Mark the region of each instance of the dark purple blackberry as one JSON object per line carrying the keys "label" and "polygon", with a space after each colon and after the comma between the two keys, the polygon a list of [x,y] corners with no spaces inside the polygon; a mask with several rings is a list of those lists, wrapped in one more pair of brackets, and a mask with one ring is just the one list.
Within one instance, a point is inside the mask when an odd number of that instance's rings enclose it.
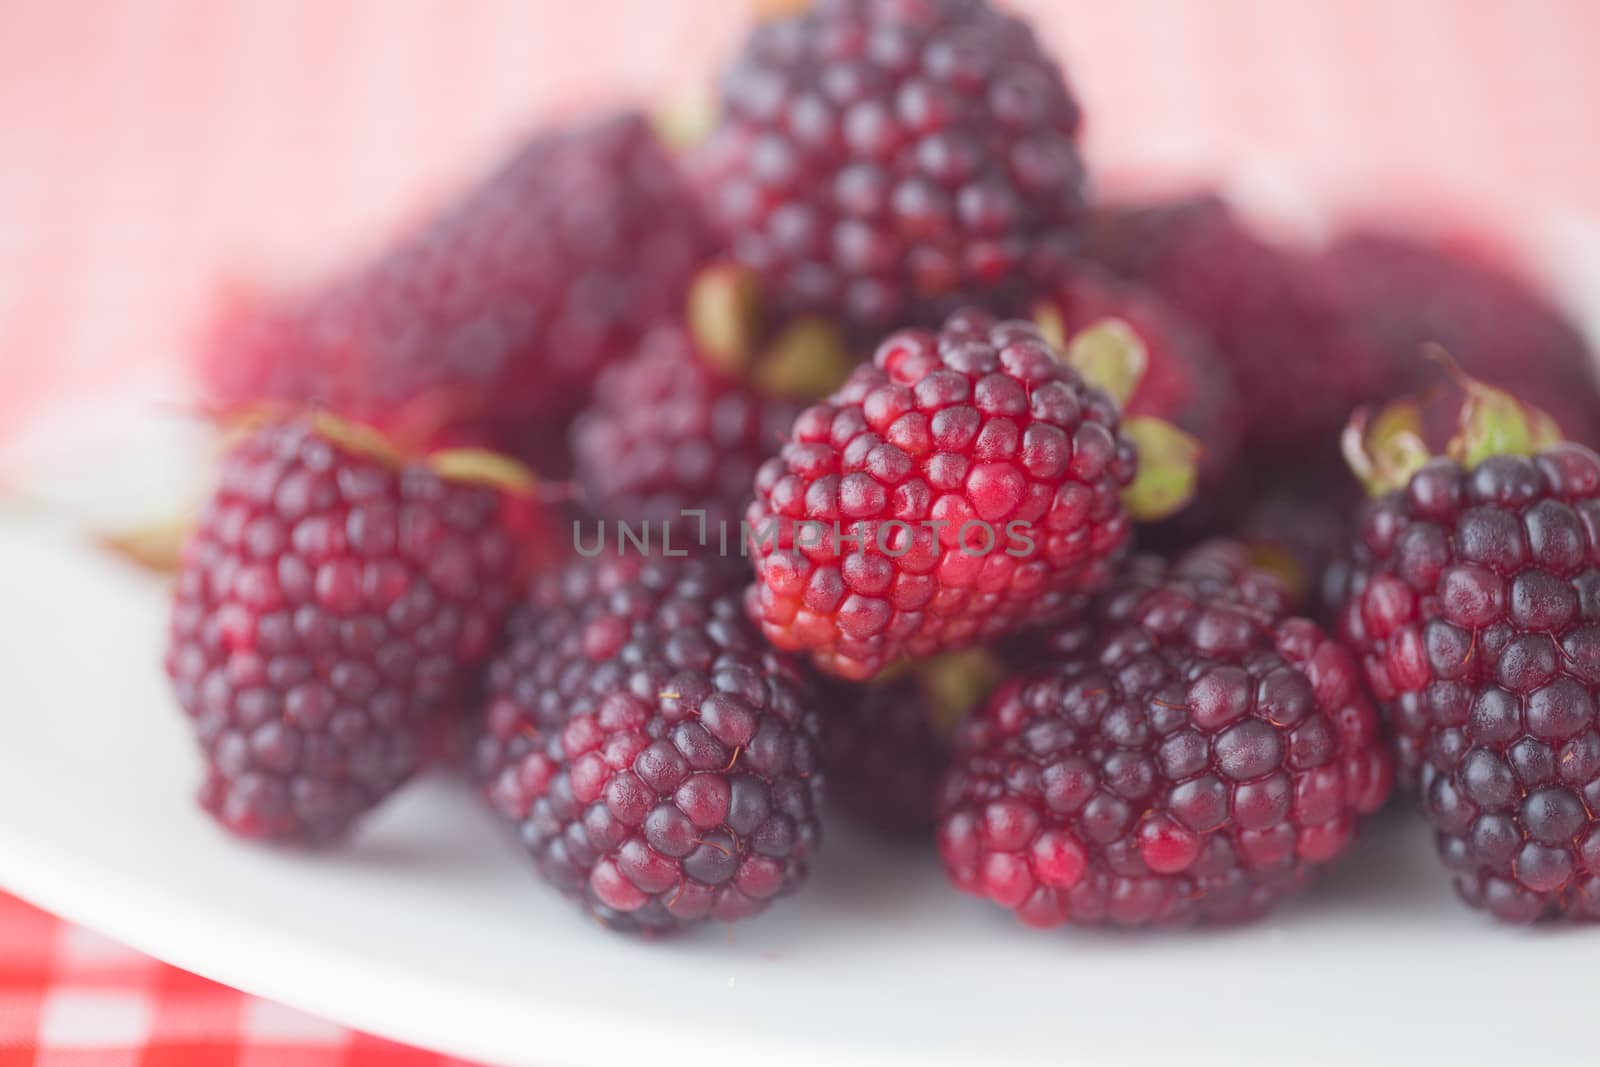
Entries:
{"label": "dark purple blackberry", "polygon": [[632,932],[660,932],[709,920],[733,921],[753,916],[802,883],[820,838],[816,698],[796,664],[765,647],[739,609],[739,570],[712,561],[603,555],[543,577],[508,624],[508,640],[490,668],[484,731],[477,760],[492,806],[516,825],[542,876],[609,926]]}
{"label": "dark purple blackberry", "polygon": [[1423,810],[1435,830],[1441,855],[1464,899],[1506,921],[1529,921],[1544,917],[1600,919],[1600,764],[1600,723],[1593,694],[1600,683],[1600,457],[1583,446],[1563,443],[1531,457],[1498,454],[1471,466],[1444,457],[1429,461],[1399,489],[1369,502],[1360,519],[1351,592],[1341,614],[1341,633],[1360,651],[1367,675],[1390,720],[1403,775],[1420,787]]}
{"label": "dark purple blackberry", "polygon": [[[1294,457],[1258,458],[1255,462],[1236,465],[1224,492],[1220,492],[1193,529],[1161,530],[1162,539],[1190,545],[1200,538],[1227,537],[1246,546],[1255,565],[1280,577],[1294,597],[1294,610],[1330,624],[1343,598],[1342,591],[1354,515],[1359,511],[1363,497],[1360,486],[1333,450],[1299,449]],[[1143,539],[1141,544],[1149,548],[1151,539]]]}
{"label": "dark purple blackberry", "polygon": [[1049,277],[1070,258],[1084,207],[1084,174],[1075,145],[1081,114],[1057,67],[1022,20],[997,11],[984,0],[817,0],[800,13],[759,24],[722,80],[720,124],[694,160],[714,219],[724,227],[736,259],[760,273],[781,313],[819,313],[839,318],[872,341],[888,328],[933,323],[972,302],[1004,314],[1024,314],[1038,279]]}
{"label": "dark purple blackberry", "polygon": [[625,115],[532,138],[464,197],[389,250],[318,288],[244,309],[226,319],[203,356],[202,374],[212,405],[226,414],[266,402],[318,403],[413,443],[487,444],[538,460],[551,441],[561,443],[565,420],[582,406],[602,367],[633,350],[646,330],[678,310],[693,273],[713,250],[710,230],[687,184],[642,117]]}
{"label": "dark purple blackberry", "polygon": [[976,650],[917,662],[889,679],[863,685],[822,682],[822,764],[828,779],[830,799],[854,820],[888,835],[922,835],[933,829],[938,784],[949,762],[950,736],[959,720],[994,689],[1002,667],[985,652]]}
{"label": "dark purple blackberry", "polygon": [[193,719],[209,770],[200,801],[227,829],[243,837],[317,844],[338,836],[415,772],[474,700],[477,669],[493,650],[503,615],[517,596],[528,504],[481,484],[458,484],[423,464],[400,465],[367,449],[367,439],[320,415],[259,430],[239,443],[223,461],[220,486],[199,519],[178,571],[166,665],[180,704]]}
{"label": "dark purple blackberry", "polygon": [[1251,569],[1243,547],[1215,541],[1171,563],[1140,556],[1080,620],[1054,631],[1038,664],[1014,677],[958,729],[940,806],[939,844],[949,875],[959,888],[1002,904],[1030,926],[1101,922],[1131,927],[1258,917],[1348,847],[1358,818],[1381,807],[1392,783],[1388,757],[1352,657],[1309,620],[1287,615],[1287,594],[1273,576]]}
{"label": "dark purple blackberry", "polygon": [[948,739],[936,726],[926,694],[912,677],[900,677],[890,681],[857,685],[825,683],[821,720],[822,764],[828,775],[830,799],[852,819],[875,830],[894,835],[918,835],[932,829],[937,786],[950,757]]}
{"label": "dark purple blackberry", "polygon": [[1465,372],[1486,383],[1509,389],[1553,416],[1568,439],[1600,446],[1600,398],[1595,375],[1595,356],[1578,327],[1530,282],[1518,275],[1507,259],[1468,237],[1430,241],[1397,233],[1358,229],[1342,234],[1313,265],[1337,303],[1337,359],[1382,365],[1390,369],[1381,398],[1426,388],[1433,369],[1419,355],[1427,343],[1442,346]]}
{"label": "dark purple blackberry", "polygon": [[817,323],[798,324],[763,342],[768,330],[751,276],[737,268],[719,265],[701,272],[690,292],[688,308],[651,331],[634,356],[607,369],[595,391],[595,400],[576,421],[572,435],[576,482],[583,505],[597,517],[657,531],[670,526],[673,550],[738,547],[738,523],[753,494],[754,476],[761,463],[779,450],[802,407],[836,387],[848,372],[851,360],[834,332]]}
{"label": "dark purple blackberry", "polygon": [[763,461],[777,452],[804,403],[781,397],[770,397],[704,359],[683,327],[665,326],[647,337],[636,356],[605,371],[596,390],[596,402],[574,425],[575,476],[585,505],[601,517],[660,530],[663,524],[672,525],[675,549],[697,547],[703,529],[709,544],[717,545],[721,528],[735,531],[751,496],[755,472]]}
{"label": "dark purple blackberry", "polygon": [[1151,290],[1202,330],[1226,364],[1241,398],[1247,436],[1260,447],[1323,442],[1333,437],[1355,407],[1385,395],[1394,380],[1389,356],[1369,350],[1335,349],[1340,319],[1329,281],[1304,253],[1272,242],[1246,224],[1220,198],[1209,195],[1166,201],[1101,206],[1091,224],[1089,254],[1106,268]]}
{"label": "dark purple blackberry", "polygon": [[1236,467],[1235,458],[1247,426],[1237,390],[1225,362],[1202,331],[1150,289],[1117,278],[1090,264],[1076,264],[1034,309],[1040,323],[1061,323],[1061,341],[1110,317],[1127,324],[1146,350],[1147,368],[1123,409],[1124,418],[1154,417],[1178,426],[1201,444],[1200,470],[1204,486],[1212,489]]}

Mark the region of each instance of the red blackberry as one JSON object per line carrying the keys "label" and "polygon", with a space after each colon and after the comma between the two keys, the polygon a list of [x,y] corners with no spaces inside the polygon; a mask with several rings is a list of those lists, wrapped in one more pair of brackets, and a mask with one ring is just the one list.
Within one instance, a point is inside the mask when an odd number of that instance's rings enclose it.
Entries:
{"label": "red blackberry", "polygon": [[1402,771],[1421,788],[1421,803],[1461,896],[1503,920],[1528,921],[1541,917],[1600,918],[1600,825],[1592,813],[1600,803],[1600,725],[1593,696],[1600,672],[1600,459],[1582,445],[1552,443],[1499,394],[1484,389],[1445,456],[1429,458],[1420,441],[1370,436],[1354,456],[1382,494],[1368,504],[1360,519],[1350,593],[1339,618],[1343,635],[1360,652],[1367,675],[1390,721]]}
{"label": "red blackberry", "polygon": [[1084,618],[1052,634],[1052,656],[1009,682],[956,732],[952,767],[942,788],[938,844],[956,887],[1007,906],[1028,924],[1099,923],[1133,926],[1253,919],[1305,883],[1314,867],[1336,858],[1348,846],[1357,818],[1380,807],[1392,781],[1387,756],[1352,658],[1311,621],[1287,616],[1285,592],[1273,577],[1250,568],[1243,548],[1219,541],[1169,564],[1151,556],[1138,557]]}
{"label": "red blackberry", "polygon": [[508,624],[508,639],[490,668],[486,723],[477,758],[493,807],[517,826],[543,877],[611,927],[636,932],[657,932],[705,921],[747,919],[801,883],[819,840],[815,698],[798,666],[766,647],[741,614],[738,571],[716,561],[609,556],[583,561],[541,579]]}
{"label": "red blackberry", "polygon": [[849,370],[848,356],[831,331],[815,322],[797,324],[763,348],[756,341],[765,328],[749,278],[735,268],[715,267],[702,272],[691,291],[689,312],[657,327],[644,339],[636,355],[605,370],[592,403],[575,424],[572,437],[580,499],[598,517],[658,530],[671,525],[673,550],[737,541],[737,524],[749,502],[756,468],[776,452],[803,406],[836,387]]}
{"label": "red blackberry", "polygon": [[1075,149],[1081,114],[1058,69],[1023,21],[998,12],[983,0],[817,0],[798,14],[759,24],[722,81],[720,123],[695,159],[713,219],[723,224],[736,258],[762,275],[780,312],[836,315],[868,338],[907,324],[930,325],[969,302],[1016,315],[1026,311],[1037,279],[1051,277],[1071,256],[1084,207],[1083,169]]}
{"label": "red blackberry", "polygon": [[337,836],[407,779],[472,700],[476,669],[491,654],[503,615],[516,597],[528,514],[526,499],[446,476],[463,454],[443,454],[434,465],[397,463],[354,428],[321,415],[258,429],[225,456],[219,489],[204,509],[178,570],[166,668],[183,708],[193,719],[209,770],[200,801],[228,830],[245,837],[318,844]]}
{"label": "red blackberry", "polygon": [[[1026,322],[998,322],[978,311],[953,316],[939,333],[911,330],[892,335],[832,398],[803,412],[780,455],[762,466],[745,526],[757,576],[749,598],[752,613],[776,647],[808,652],[823,672],[851,680],[868,679],[898,660],[969,647],[1063,612],[1074,594],[1106,584],[1129,536],[1130,518],[1121,498],[1140,464],[1133,442],[1120,434],[1116,401],[1084,381]],[[1110,356],[1107,346],[1092,344],[1096,356]]]}
{"label": "red blackberry", "polygon": [[933,828],[938,783],[949,761],[949,736],[961,718],[995,686],[1000,668],[985,652],[973,651],[926,660],[889,679],[863,686],[824,681],[821,705],[821,763],[827,775],[830,799],[856,821],[885,833],[897,835],[921,834]]}
{"label": "red blackberry", "polygon": [[1219,198],[1206,196],[1168,202],[1114,206],[1101,210],[1092,227],[1091,254],[1100,264],[1154,292],[1204,331],[1226,364],[1241,398],[1249,437],[1266,446],[1324,440],[1335,434],[1356,406],[1380,397],[1393,379],[1388,356],[1369,351],[1332,352],[1330,343],[1337,335],[1338,313],[1326,279],[1303,254],[1273,244],[1247,227]]}
{"label": "red blackberry", "polygon": [[1145,348],[1148,366],[1124,409],[1124,421],[1145,415],[1177,425],[1201,443],[1200,468],[1203,480],[1215,485],[1235,466],[1234,459],[1244,428],[1243,413],[1227,369],[1209,341],[1193,324],[1152,292],[1120,280],[1088,264],[1076,265],[1035,308],[1035,316],[1053,342],[1063,346],[1067,338],[1111,317],[1127,324]]}
{"label": "red blackberry", "polygon": [[522,448],[530,425],[542,426],[545,439],[560,440],[562,420],[581,406],[601,368],[636,345],[643,332],[679,306],[692,272],[709,254],[712,239],[691,193],[642,117],[625,115],[578,128],[542,135],[525,143],[495,173],[432,221],[377,258],[319,288],[230,317],[204,355],[203,376],[213,404],[225,413],[269,401],[316,403],[385,428],[393,437]]}
{"label": "red blackberry", "polygon": [[1580,331],[1532,286],[1482,248],[1461,242],[1433,244],[1392,233],[1358,230],[1341,235],[1314,265],[1334,297],[1338,316],[1336,359],[1380,364],[1390,370],[1383,392],[1371,401],[1427,388],[1431,367],[1418,357],[1425,344],[1440,344],[1466,373],[1487,384],[1511,389],[1555,418],[1567,438],[1600,445],[1600,396],[1594,376],[1595,358]]}

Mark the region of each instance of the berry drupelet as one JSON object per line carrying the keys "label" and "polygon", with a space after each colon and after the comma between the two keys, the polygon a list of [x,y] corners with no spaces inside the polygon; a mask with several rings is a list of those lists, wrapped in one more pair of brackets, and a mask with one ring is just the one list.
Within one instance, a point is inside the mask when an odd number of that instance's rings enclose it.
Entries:
{"label": "berry drupelet", "polygon": [[1150,415],[1179,427],[1201,444],[1200,473],[1208,488],[1222,480],[1235,466],[1235,457],[1245,430],[1244,414],[1226,364],[1196,325],[1150,290],[1122,280],[1089,264],[1077,264],[1035,305],[1034,315],[1052,341],[1062,348],[1070,337],[1110,317],[1126,324],[1146,349],[1147,367],[1124,407],[1124,419]]}
{"label": "berry drupelet", "polygon": [[1171,925],[1198,920],[1239,921],[1260,916],[1347,848],[1358,818],[1381,807],[1392,785],[1389,758],[1351,656],[1309,620],[1288,615],[1286,592],[1272,575],[1251,569],[1243,547],[1214,541],[1169,564],[1153,556],[1138,557],[1082,618],[1049,632],[1038,661],[1012,679],[958,729],[940,801],[939,847],[955,886],[1010,908],[1027,924]]}
{"label": "berry drupelet", "polygon": [[674,549],[694,547],[703,525],[710,543],[716,544],[720,527],[737,523],[749,501],[755,471],[778,447],[804,402],[766,396],[701,357],[685,330],[669,326],[648,335],[635,356],[608,369],[601,377],[594,406],[581,415],[573,430],[575,477],[583,504],[598,516],[634,524],[672,525]]}
{"label": "berry drupelet", "polygon": [[533,519],[526,498],[480,482],[459,481],[464,452],[442,453],[430,463],[401,463],[376,448],[372,436],[322,415],[259,428],[235,446],[223,461],[220,484],[184,551],[178,574],[166,666],[183,709],[193,720],[208,767],[200,801],[228,830],[243,837],[316,845],[337,837],[415,772],[473,702],[477,670],[493,650],[503,616],[516,598]]}
{"label": "berry drupelet", "polygon": [[543,576],[508,623],[508,638],[489,671],[485,721],[476,759],[492,806],[516,827],[543,877],[610,927],[653,934],[710,920],[731,921],[753,916],[802,883],[820,838],[816,698],[799,666],[766,647],[740,611],[740,570],[717,561],[607,555]]}
{"label": "berry drupelet", "polygon": [[1504,394],[1477,385],[1477,406],[1443,456],[1434,457],[1415,439],[1388,451],[1412,462],[1373,467],[1385,441],[1370,434],[1351,452],[1379,495],[1366,506],[1359,523],[1349,593],[1339,618],[1342,634],[1361,654],[1367,676],[1390,721],[1402,772],[1420,791],[1420,802],[1460,896],[1502,920],[1600,919],[1600,723],[1594,695],[1600,683],[1600,457],[1581,445],[1559,442]]}
{"label": "berry drupelet", "polygon": [[[978,311],[954,315],[938,333],[910,329],[890,336],[834,397],[803,412],[781,454],[761,467],[746,525],[757,578],[749,596],[751,613],[776,647],[808,653],[823,672],[850,680],[867,679],[901,659],[967,648],[1063,614],[1076,594],[1108,582],[1128,540],[1132,522],[1122,496],[1142,466],[1133,442],[1120,433],[1116,400],[1089,384],[1028,323],[997,321]],[[1080,346],[1114,361],[1131,350],[1099,344]]]}
{"label": "berry drupelet", "polygon": [[702,271],[691,288],[686,311],[663,322],[645,337],[635,354],[603,372],[592,403],[573,425],[572,441],[579,500],[596,517],[657,529],[670,527],[673,550],[737,543],[737,525],[750,501],[756,469],[779,449],[803,406],[837,387],[850,370],[850,359],[835,332],[817,321],[798,322],[763,341],[769,331],[753,279],[745,271],[720,265]]}
{"label": "berry drupelet", "polygon": [[625,115],[535,137],[524,144],[490,176],[431,221],[374,259],[310,291],[242,309],[225,319],[203,355],[202,375],[213,407],[226,414],[267,402],[314,403],[376,425],[407,442],[488,445],[537,456],[586,398],[600,369],[636,346],[643,332],[679,307],[692,273],[711,253],[712,237],[689,187],[643,117]]}
{"label": "berry drupelet", "polygon": [[1056,63],[1045,53],[1026,24],[980,0],[815,0],[800,12],[759,25],[722,79],[720,122],[693,161],[713,219],[723,226],[736,258],[762,275],[780,312],[835,316],[871,341],[892,327],[932,324],[969,302],[1014,315],[1026,312],[1037,280],[1050,277],[1071,257],[1084,208],[1084,172],[1075,147],[1081,115]]}

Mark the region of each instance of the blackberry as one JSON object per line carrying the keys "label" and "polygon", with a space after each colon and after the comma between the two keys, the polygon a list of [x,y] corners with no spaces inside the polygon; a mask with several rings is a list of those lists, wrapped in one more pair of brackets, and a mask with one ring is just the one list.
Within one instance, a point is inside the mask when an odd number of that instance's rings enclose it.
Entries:
{"label": "blackberry", "polygon": [[1007,683],[956,731],[952,764],[941,791],[938,845],[955,886],[1010,908],[1027,924],[1100,923],[1133,926],[1244,920],[1260,916],[1347,848],[1359,817],[1377,810],[1389,791],[1392,772],[1352,656],[1309,620],[1288,616],[1286,592],[1273,576],[1252,569],[1242,546],[1215,541],[1169,564],[1153,556],[1137,557],[1083,617],[1050,633],[1046,655]]}
{"label": "blackberry", "polygon": [[889,681],[864,685],[825,684],[821,725],[821,761],[828,775],[830,798],[851,819],[874,830],[894,836],[922,834],[931,828],[938,781],[948,761],[948,739],[939,732],[924,692],[912,678],[902,676]]}
{"label": "blackberry", "polygon": [[914,665],[891,678],[865,686],[823,681],[821,761],[828,778],[830,798],[855,821],[890,835],[920,835],[933,829],[938,783],[949,761],[949,736],[961,718],[996,686],[1000,667],[982,650],[939,657]]}
{"label": "blackberry", "polygon": [[1200,473],[1208,488],[1222,481],[1235,466],[1235,457],[1246,427],[1236,388],[1223,361],[1204,334],[1183,315],[1151,291],[1119,279],[1091,264],[1076,265],[1035,308],[1035,316],[1052,340],[1064,346],[1067,338],[1111,317],[1126,323],[1145,348],[1148,366],[1124,409],[1124,419],[1151,416],[1178,426],[1201,444]]}
{"label": "blackberry", "polygon": [[1258,447],[1323,441],[1334,435],[1355,407],[1381,396],[1393,379],[1388,356],[1370,350],[1334,349],[1340,319],[1330,280],[1302,252],[1277,245],[1248,227],[1221,199],[1210,195],[1164,202],[1111,205],[1101,209],[1091,227],[1090,255],[1107,269],[1150,290],[1204,331],[1222,358],[1240,395],[1249,439]]}
{"label": "blackberry", "polygon": [[485,723],[476,758],[492,806],[517,828],[542,877],[613,929],[650,934],[707,921],[748,919],[800,885],[820,839],[818,811],[823,780],[817,770],[817,716],[814,693],[797,665],[766,647],[740,613],[738,570],[712,560],[608,556],[581,561],[541,578],[509,622],[507,640],[489,670]]}
{"label": "blackberry", "polygon": [[585,400],[601,368],[635,347],[643,332],[679,307],[692,273],[711,252],[712,236],[692,193],[642,117],[629,114],[534,137],[461,199],[384,253],[319,287],[240,309],[226,317],[203,355],[202,373],[213,406],[226,414],[266,402],[317,403],[411,442],[489,445],[534,457],[562,439],[563,425]]}
{"label": "blackberry", "polygon": [[713,219],[724,228],[736,259],[760,273],[780,313],[834,315],[870,341],[895,326],[933,323],[971,302],[1008,314],[1024,314],[1039,281],[1053,276],[1071,258],[1084,209],[1084,173],[1076,148],[1081,113],[1058,68],[1022,20],[997,12],[984,0],[818,0],[797,14],[758,25],[721,82],[721,121],[693,160]]}
{"label": "blackberry", "polygon": [[[1224,536],[1245,545],[1255,566],[1277,574],[1292,594],[1296,611],[1330,624],[1343,596],[1353,518],[1363,502],[1360,486],[1336,455],[1308,449],[1291,460],[1265,458],[1238,465],[1232,475],[1235,483],[1200,525],[1199,540]],[[1187,531],[1190,546],[1198,539],[1193,531]]]}
{"label": "blackberry", "polygon": [[720,528],[737,522],[749,500],[755,471],[778,447],[803,404],[783,397],[766,397],[699,356],[687,331],[669,325],[647,336],[636,356],[607,370],[601,379],[595,405],[580,417],[572,432],[577,479],[585,504],[598,515],[634,524],[672,525],[675,548],[691,546],[703,523],[713,544]]}
{"label": "blackberry", "polygon": [[504,613],[517,596],[531,516],[526,499],[443,475],[444,459],[403,465],[372,450],[368,437],[323,415],[264,427],[244,439],[223,460],[220,486],[201,515],[178,570],[166,664],[180,703],[193,722],[208,766],[200,801],[228,830],[243,837],[319,845],[338,836],[416,771],[473,703],[477,669],[491,654]]}
{"label": "blackberry", "polygon": [[1518,396],[1553,416],[1568,439],[1600,446],[1600,397],[1595,376],[1595,357],[1578,328],[1536,288],[1485,249],[1463,241],[1432,242],[1398,233],[1358,229],[1341,234],[1314,265],[1332,293],[1338,315],[1337,358],[1384,365],[1390,371],[1381,393],[1367,399],[1378,400],[1427,388],[1432,367],[1418,356],[1428,343],[1442,346],[1466,373],[1487,384],[1515,390]]}
{"label": "blackberry", "polygon": [[849,369],[848,355],[832,331],[816,323],[798,324],[763,344],[760,339],[768,330],[749,276],[721,265],[702,271],[691,290],[688,311],[663,322],[644,339],[637,353],[603,372],[592,405],[576,421],[572,434],[576,484],[583,504],[598,517],[654,529],[670,526],[673,549],[737,543],[737,525],[750,500],[755,472],[780,446],[803,406],[837,386]]}
{"label": "blackberry", "polygon": [[[1059,617],[1075,594],[1107,583],[1129,537],[1130,517],[1121,497],[1139,469],[1142,479],[1158,466],[1141,464],[1133,442],[1120,433],[1116,401],[1089,385],[1025,322],[999,322],[978,311],[953,316],[939,333],[913,330],[893,334],[833,397],[803,412],[780,455],[762,466],[746,522],[756,575],[749,606],[769,640],[782,649],[807,652],[823,672],[851,680],[868,679],[898,660],[973,647],[1025,625]],[[1115,358],[1118,347],[1095,345],[1095,355]]]}
{"label": "blackberry", "polygon": [[1419,451],[1409,469],[1388,471],[1390,488],[1367,504],[1359,520],[1349,595],[1339,616],[1342,635],[1359,650],[1367,676],[1390,721],[1402,776],[1420,790],[1420,805],[1436,834],[1438,849],[1463,899],[1505,921],[1545,918],[1600,919],[1600,822],[1591,813],[1600,802],[1600,728],[1593,695],[1600,673],[1600,456],[1579,444],[1555,443],[1517,427],[1523,417],[1501,406],[1490,415],[1501,424],[1472,445],[1468,434],[1456,439],[1447,455],[1430,458]]}

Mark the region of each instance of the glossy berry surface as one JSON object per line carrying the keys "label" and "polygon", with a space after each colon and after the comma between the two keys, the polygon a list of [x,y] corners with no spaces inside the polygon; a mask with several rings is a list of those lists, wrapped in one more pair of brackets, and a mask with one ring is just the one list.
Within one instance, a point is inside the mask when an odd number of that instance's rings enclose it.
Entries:
{"label": "glossy berry surface", "polygon": [[166,668],[184,710],[192,719],[208,767],[200,801],[229,831],[244,837],[315,845],[337,837],[415,772],[472,702],[477,669],[489,657],[521,572],[517,503],[484,486],[450,483],[422,465],[399,468],[341,445],[302,421],[261,429],[235,447],[223,462],[220,487],[205,507],[177,575]]}
{"label": "glossy berry surface", "polygon": [[780,313],[819,313],[842,319],[872,340],[893,327],[932,323],[969,302],[1012,314],[1025,311],[1031,282],[1050,275],[1070,258],[1084,207],[1083,169],[1075,147],[1081,114],[1058,69],[1023,21],[999,12],[984,0],[818,0],[799,13],[759,25],[722,79],[720,124],[695,160],[712,216],[725,230],[735,257],[762,275]]}
{"label": "glossy berry surface", "polygon": [[626,115],[531,138],[486,179],[423,226],[380,255],[313,290],[245,309],[224,325],[204,356],[203,375],[214,406],[226,412],[269,401],[323,404],[342,415],[373,423],[411,443],[469,443],[499,447],[538,459],[538,449],[561,439],[563,420],[582,405],[602,367],[635,348],[643,332],[679,307],[692,273],[710,252],[711,234],[686,183],[641,116]]}
{"label": "glossy berry surface", "polygon": [[1310,621],[1287,615],[1285,592],[1273,577],[1251,569],[1242,547],[1215,541],[1169,564],[1150,556],[1139,557],[1079,621],[1052,631],[1037,664],[1014,677],[956,731],[952,764],[940,794],[939,848],[956,887],[1001,904],[1035,927],[1074,923],[1138,926],[1253,919],[1305,884],[1314,868],[1335,859],[1349,845],[1358,818],[1381,806],[1393,780],[1374,709],[1363,693],[1354,659]]}
{"label": "glossy berry surface", "polygon": [[543,878],[610,927],[632,932],[661,932],[710,920],[731,921],[753,916],[803,882],[820,837],[816,699],[799,667],[765,646],[739,609],[739,571],[715,561],[604,555],[542,577],[508,624],[508,639],[489,671],[485,723],[476,758],[493,807],[516,827]]}
{"label": "glossy berry surface", "polygon": [[808,653],[822,671],[839,677],[862,680],[903,658],[969,647],[1066,612],[1074,595],[1107,583],[1130,535],[1130,520],[1120,498],[1138,464],[1132,444],[1120,435],[1116,404],[1103,392],[1085,385],[1030,325],[967,312],[952,317],[939,332],[908,330],[890,336],[831,400],[802,412],[781,454],[761,467],[746,524],[756,578],[749,597],[751,612],[775,647]]}
{"label": "glossy berry surface", "polygon": [[646,337],[638,354],[608,369],[602,376],[594,401],[574,425],[573,442],[580,499],[597,516],[636,525],[672,526],[673,550],[730,547],[736,552],[739,522],[751,498],[755,472],[762,462],[778,451],[803,403],[766,393],[747,380],[720,369],[700,352],[684,326],[661,326]]}
{"label": "glossy berry surface", "polygon": [[1440,853],[1464,899],[1504,920],[1600,916],[1600,822],[1592,814],[1600,800],[1600,728],[1593,695],[1600,684],[1600,458],[1582,446],[1568,444],[1529,458],[1497,455],[1467,472],[1451,460],[1437,459],[1414,475],[1405,489],[1376,499],[1364,511],[1357,540],[1352,592],[1340,616],[1341,630],[1360,652],[1373,688],[1390,720],[1402,771],[1420,788],[1422,808],[1437,834]]}

